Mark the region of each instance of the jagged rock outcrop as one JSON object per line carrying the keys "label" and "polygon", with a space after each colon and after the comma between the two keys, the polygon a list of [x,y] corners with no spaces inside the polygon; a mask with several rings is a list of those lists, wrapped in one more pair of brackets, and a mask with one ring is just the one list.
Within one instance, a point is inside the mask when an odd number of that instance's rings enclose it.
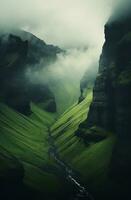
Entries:
{"label": "jagged rock outcrop", "polygon": [[30,114],[30,102],[32,101],[36,103],[42,104],[45,109],[52,112],[56,112],[56,105],[54,96],[50,89],[48,85],[38,84],[33,84],[27,79],[25,75],[26,70],[30,67],[30,68],[35,70],[39,67],[40,68],[39,64],[42,58],[42,67],[56,60],[57,54],[61,52],[59,48],[52,45],[47,45],[47,44],[30,33],[22,31],[16,31],[18,32],[11,33],[1,34],[0,39],[0,100],[20,112],[26,114]]}

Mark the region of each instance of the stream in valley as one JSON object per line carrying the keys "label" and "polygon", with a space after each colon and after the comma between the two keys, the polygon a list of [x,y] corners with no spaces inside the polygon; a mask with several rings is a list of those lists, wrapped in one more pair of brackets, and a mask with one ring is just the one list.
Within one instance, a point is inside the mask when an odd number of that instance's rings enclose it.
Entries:
{"label": "stream in valley", "polygon": [[50,157],[51,156],[52,156],[56,162],[59,167],[60,167],[63,172],[65,179],[67,179],[69,183],[71,186],[71,187],[75,188],[75,190],[74,197],[70,198],[70,200],[94,200],[94,199],[90,193],[89,194],[88,188],[87,188],[81,184],[76,175],[76,174],[71,167],[68,166],[60,157],[56,147],[54,144],[54,141],[50,133],[49,135],[49,142],[51,146],[49,150]]}

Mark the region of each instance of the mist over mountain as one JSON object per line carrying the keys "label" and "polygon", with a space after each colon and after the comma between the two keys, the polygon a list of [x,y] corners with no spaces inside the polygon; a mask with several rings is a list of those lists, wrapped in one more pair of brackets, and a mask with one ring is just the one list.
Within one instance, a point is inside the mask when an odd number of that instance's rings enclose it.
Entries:
{"label": "mist over mountain", "polygon": [[[41,61],[38,66],[33,69],[30,65],[26,72],[26,76],[30,81],[31,82],[35,84],[48,84],[51,90],[54,94],[56,99],[58,110],[61,113],[69,107],[78,101],[80,94],[80,82],[82,78],[85,71],[90,71],[91,69],[94,74],[94,78],[96,76],[97,68],[98,67],[97,62],[98,62],[96,54],[97,54],[95,49],[91,49],[87,47],[88,48],[74,49],[69,49],[57,54],[57,57],[56,61],[44,67],[43,62],[44,64],[44,60],[41,59]],[[62,107],[62,109],[60,105],[64,105]]]}
{"label": "mist over mountain", "polygon": [[131,160],[131,40],[131,1],[127,0],[47,0],[22,0],[0,0],[0,199],[8,200],[23,199],[39,200],[43,199],[48,200],[130,200]]}
{"label": "mist over mountain", "polygon": [[[87,68],[89,68],[88,64],[88,60],[91,60],[92,56],[90,57],[91,54],[95,55],[95,62],[99,61],[99,57],[104,39],[104,34],[103,27],[109,16],[112,9],[112,1],[108,0],[107,1],[101,0],[86,1],[84,0],[71,0],[73,1],[65,0],[62,1],[58,0],[49,0],[48,3],[44,0],[40,0],[32,2],[31,0],[23,1],[18,1],[14,0],[8,1],[9,0],[1,1],[0,2],[0,24],[1,30],[10,32],[15,29],[20,29],[25,30],[32,33],[43,40],[50,44],[56,45],[63,49],[71,49],[80,53],[79,56],[77,52],[78,57],[87,57]],[[83,49],[88,47],[89,52],[93,53],[88,53],[87,51],[83,51]],[[79,67],[84,71],[85,67],[83,65]],[[78,71],[77,66],[75,70],[75,64],[73,67],[76,72]],[[72,78],[74,77],[73,73],[69,73],[72,74]],[[78,78],[79,72],[77,75],[75,74]],[[68,57],[72,57],[72,54]],[[79,78],[80,80],[81,74]],[[79,51],[76,50],[79,49]]]}
{"label": "mist over mountain", "polygon": [[25,74],[29,65],[32,69],[40,70],[40,66],[38,66],[41,59],[43,59],[43,63],[42,68],[43,68],[48,64],[55,61],[57,58],[57,53],[61,52],[61,49],[52,45],[47,45],[47,44],[30,33],[24,31],[20,31],[9,33],[1,33],[0,40],[0,61],[1,59],[0,66],[0,97],[1,101],[12,107],[18,111],[26,114],[30,114],[30,105],[31,101],[37,103],[43,103],[43,107],[48,110],[55,112],[56,110],[56,105],[53,93],[51,91],[48,84],[32,83],[28,80]]}
{"label": "mist over mountain", "polygon": [[[56,62],[51,66],[49,67],[52,72],[53,76],[48,71],[48,75],[44,78],[44,82],[47,78],[55,80],[57,76],[60,77],[61,81],[66,79],[68,83],[70,82],[77,91],[74,95],[74,99],[78,99],[79,95],[80,95],[79,82],[84,74],[84,72],[93,67],[94,63],[98,63],[99,57],[101,52],[102,46],[104,39],[104,34],[103,27],[107,20],[112,10],[114,4],[113,1],[107,0],[108,1],[100,0],[87,1],[83,0],[71,1],[67,0],[59,1],[61,0],[48,1],[48,5],[46,1],[40,0],[32,2],[31,0],[23,1],[18,1],[14,0],[8,1],[4,1],[0,0],[0,23],[1,31],[6,33],[9,32],[17,32],[15,31],[21,29],[32,33],[46,42],[50,44],[57,45],[68,52],[66,55],[61,54],[58,58],[58,62]],[[42,74],[46,72],[41,70],[36,71],[31,74],[30,67],[29,65],[28,75],[30,76],[30,80],[36,82],[43,82],[43,76]],[[35,55],[31,56],[39,60],[39,53],[35,52]],[[68,94],[69,89],[68,85],[66,88]],[[34,66],[38,69],[40,67]],[[24,37],[21,34],[20,37]],[[95,68],[97,72],[97,68],[95,67]],[[42,58],[41,63],[42,65]]]}

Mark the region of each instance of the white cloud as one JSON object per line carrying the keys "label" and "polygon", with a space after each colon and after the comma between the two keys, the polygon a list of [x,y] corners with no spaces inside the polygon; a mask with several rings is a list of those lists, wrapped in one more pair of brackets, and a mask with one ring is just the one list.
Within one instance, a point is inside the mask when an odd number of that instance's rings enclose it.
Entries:
{"label": "white cloud", "polygon": [[56,44],[62,47],[76,47],[86,45],[84,46],[91,45],[102,45],[104,37],[103,31],[103,27],[109,16],[112,5],[111,2],[113,0],[47,0],[49,1],[43,0],[0,0],[0,25],[13,26],[23,28],[34,33],[38,36],[46,41],[46,42]]}

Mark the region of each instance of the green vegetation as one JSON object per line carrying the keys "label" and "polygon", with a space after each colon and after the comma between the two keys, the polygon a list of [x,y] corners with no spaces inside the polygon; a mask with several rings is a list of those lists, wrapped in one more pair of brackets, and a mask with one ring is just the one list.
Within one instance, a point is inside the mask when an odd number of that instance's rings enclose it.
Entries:
{"label": "green vegetation", "polygon": [[6,173],[6,167],[7,169],[7,174],[9,169],[13,167],[17,169],[17,166],[21,165],[24,169],[24,173],[23,182],[27,185],[39,190],[49,192],[55,192],[59,187],[59,181],[55,174],[52,171],[54,167],[55,170],[55,165],[53,161],[48,154],[49,147],[48,140],[48,128],[54,121],[54,116],[46,112],[41,110],[33,104],[31,105],[33,114],[32,113],[31,119],[19,113],[17,113],[8,107],[0,103],[0,163],[1,161],[0,170],[0,174]]}
{"label": "green vegetation", "polygon": [[112,151],[115,141],[115,137],[110,133],[108,133],[101,129],[97,127],[92,127],[92,129],[88,130],[85,129],[86,133],[87,134],[92,133],[92,134],[96,133],[101,136],[105,136],[103,137],[105,138],[98,142],[93,141],[88,145],[84,143],[82,138],[80,138],[75,135],[75,131],[77,130],[80,123],[84,121],[87,117],[87,113],[92,99],[92,91],[88,91],[88,94],[86,98],[80,104],[76,105],[75,105],[63,114],[51,128],[52,135],[54,139],[55,143],[60,154],[61,158],[69,164],[70,164],[73,169],[80,173],[82,181],[89,184],[89,185],[98,189],[101,185],[102,184],[106,181],[109,168],[110,158],[111,160]]}
{"label": "green vegetation", "polygon": [[[8,107],[0,103],[0,131],[1,129],[0,137],[0,175],[4,174],[13,166],[14,169],[20,173],[20,177],[22,177],[24,183],[32,188],[52,194],[56,194],[63,187],[58,173],[58,167],[53,159],[49,156],[48,151],[50,147],[48,141],[49,128],[54,140],[54,142],[62,159],[66,162],[76,171],[80,174],[81,181],[88,184],[91,187],[99,189],[103,187],[107,179],[112,151],[115,141],[115,137],[110,133],[108,133],[97,127],[92,127],[90,130],[86,129],[78,129],[79,125],[87,118],[87,115],[92,98],[92,90],[89,88],[87,97],[79,104],[75,104],[67,110],[56,120],[58,114],[52,114],[44,111],[32,103],[31,104],[32,116],[28,117],[14,111]],[[88,144],[81,138],[76,136],[75,133],[77,130],[82,131],[87,135],[98,135],[105,138],[97,142],[93,141]]]}
{"label": "green vegetation", "polygon": [[[76,104],[69,109],[59,117],[59,118],[51,128],[52,136],[54,137],[56,145],[58,145],[60,149],[60,150],[67,147],[68,146],[68,142],[71,142],[73,138],[73,140],[77,140],[77,138],[74,134],[74,133],[78,128],[79,124],[84,121],[87,117],[87,112],[89,108],[90,103],[92,98],[92,91],[90,90],[88,94],[86,99],[79,104]],[[58,141],[57,139],[58,137]]]}

